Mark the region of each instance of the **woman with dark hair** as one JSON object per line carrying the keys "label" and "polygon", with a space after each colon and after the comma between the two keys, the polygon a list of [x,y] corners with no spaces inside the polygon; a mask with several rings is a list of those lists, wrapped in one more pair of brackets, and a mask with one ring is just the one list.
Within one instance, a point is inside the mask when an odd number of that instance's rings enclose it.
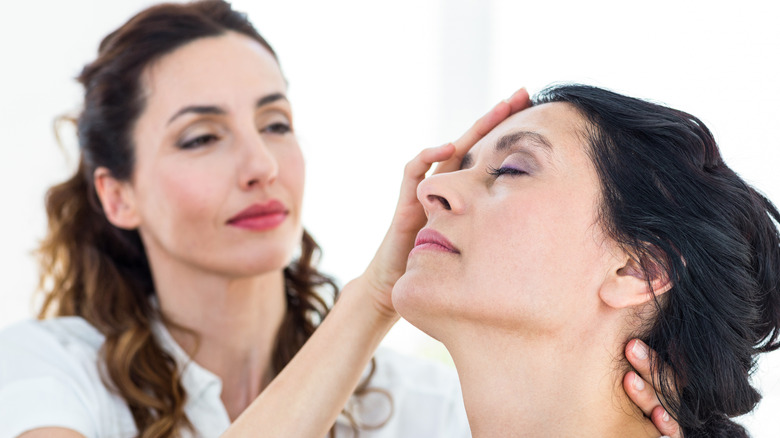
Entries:
{"label": "woman with dark hair", "polygon": [[724,164],[712,135],[699,119],[683,112],[590,86],[564,85],[546,89],[535,97],[533,107],[508,118],[477,144],[464,159],[459,171],[430,176],[419,185],[418,196],[428,214],[428,223],[419,233],[406,271],[393,290],[393,303],[401,315],[445,344],[458,370],[473,436],[513,436],[659,436],[651,424],[623,392],[624,348],[655,349],[652,359],[665,409],[679,422],[685,437],[746,437],[744,429],[729,419],[751,411],[761,398],[749,381],[757,354],[777,349],[780,320],[780,215],[774,205]]}
{"label": "woman with dark hair", "polygon": [[[398,318],[389,300],[391,288],[406,266],[406,256],[425,216],[413,193],[432,163],[459,156],[496,123],[526,106],[528,97],[524,91],[501,103],[454,145],[424,151],[407,166],[396,215],[383,245],[364,274],[345,286],[332,313],[323,294],[336,292],[332,281],[316,270],[318,247],[299,222],[304,180],[303,157],[296,141],[286,86],[273,50],[242,15],[220,0],[164,5],[144,10],[102,41],[97,59],[85,67],[79,79],[85,88],[84,108],[77,121],[81,155],[76,174],[47,193],[48,233],[39,250],[44,298],[39,321],[10,326],[0,334],[0,434],[4,436],[204,436],[256,434],[259,429],[267,436],[322,436],[329,428],[333,436],[360,430],[363,437],[468,436],[456,375],[445,369],[380,352],[371,359],[380,339]],[[647,411],[658,406],[648,387],[641,399]]]}

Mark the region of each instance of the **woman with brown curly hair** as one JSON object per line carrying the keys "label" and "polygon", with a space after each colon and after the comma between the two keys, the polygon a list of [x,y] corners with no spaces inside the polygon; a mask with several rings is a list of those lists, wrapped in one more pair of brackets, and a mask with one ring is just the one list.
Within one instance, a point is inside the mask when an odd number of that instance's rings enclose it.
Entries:
{"label": "woman with brown curly hair", "polygon": [[379,341],[398,318],[388,294],[405,268],[406,257],[424,217],[414,191],[432,163],[459,155],[503,118],[525,107],[528,95],[521,92],[489,113],[458,144],[424,151],[407,166],[398,208],[388,236],[364,275],[346,284],[332,313],[322,293],[336,290],[333,282],[315,269],[319,247],[303,229],[300,218],[305,166],[295,135],[285,83],[273,50],[244,17],[219,0],[178,5],[159,5],[143,11],[102,41],[97,59],[85,67],[79,79],[85,88],[84,108],[78,120],[81,159],[75,176],[48,191],[46,202],[50,230],[39,251],[45,299],[37,322],[18,323],[0,334],[0,431],[5,436],[213,436],[263,432],[267,436],[320,436],[328,430],[337,437],[359,429],[363,437],[468,436],[456,376],[447,370],[380,352],[371,359]]}

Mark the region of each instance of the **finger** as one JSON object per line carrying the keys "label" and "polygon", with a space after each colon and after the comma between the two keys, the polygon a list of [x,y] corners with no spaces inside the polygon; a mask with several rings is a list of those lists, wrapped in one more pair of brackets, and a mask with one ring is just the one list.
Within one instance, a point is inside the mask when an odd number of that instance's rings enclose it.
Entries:
{"label": "finger", "polygon": [[659,406],[654,409],[650,417],[655,426],[661,433],[670,438],[683,438],[681,430],[678,423],[670,416],[664,408]]}
{"label": "finger", "polygon": [[630,398],[642,411],[644,415],[649,417],[655,408],[661,406],[655,392],[650,385],[635,372],[631,371],[624,376],[623,383],[623,388]]}
{"label": "finger", "polygon": [[[640,340],[634,339],[627,344],[625,354],[631,364],[639,374],[630,371],[624,379],[624,388],[632,400],[646,415],[652,419],[661,432],[673,437],[681,435],[678,424],[671,418],[661,404],[661,396],[649,382],[659,382],[660,380],[657,376],[653,380],[651,369],[651,364],[656,353]],[[630,380],[631,388],[626,385],[629,380],[629,375],[635,376],[635,380]],[[659,419],[665,420],[659,423],[653,415],[657,415]],[[669,388],[674,388],[673,383],[669,383]],[[661,426],[665,426],[667,430],[661,429]],[[637,387],[643,387],[640,392]]]}
{"label": "finger", "polygon": [[455,152],[451,158],[439,164],[434,173],[439,173],[453,171],[458,169],[466,153],[482,138],[500,123],[511,115],[532,105],[527,91],[523,88],[516,92],[509,98],[499,103],[495,106],[486,114],[476,121],[459,139],[454,142],[455,148]]}
{"label": "finger", "polygon": [[455,147],[452,143],[448,143],[441,146],[424,149],[413,159],[407,163],[404,172],[406,180],[421,181],[430,168],[434,163],[444,161],[450,158],[455,151]]}
{"label": "finger", "polygon": [[404,171],[404,177],[401,184],[401,190],[397,205],[400,207],[409,203],[416,204],[417,202],[416,193],[417,187],[433,164],[434,163],[444,161],[451,157],[455,149],[454,145],[450,143],[441,146],[424,149],[413,159],[406,164]]}
{"label": "finger", "polygon": [[627,344],[625,353],[627,358],[636,371],[647,381],[652,381],[651,376],[651,352],[648,346],[643,342],[637,339],[633,339]]}
{"label": "finger", "polygon": [[510,115],[520,111],[527,108],[531,106],[531,103],[529,94],[525,88],[521,88],[514,93],[506,102],[509,103],[511,110]]}
{"label": "finger", "polygon": [[531,104],[528,93],[523,87],[505,100],[500,102],[481,118],[454,143],[459,154],[464,147],[469,147],[487,134],[501,122],[511,115],[526,108]]}
{"label": "finger", "polygon": [[[655,352],[639,339],[634,339],[627,344],[625,354],[631,364],[634,368],[642,377],[646,381],[654,384],[657,390],[660,380],[660,376],[652,374],[651,366],[655,358]],[[671,379],[667,379],[666,385],[673,393],[675,390],[675,382]]]}

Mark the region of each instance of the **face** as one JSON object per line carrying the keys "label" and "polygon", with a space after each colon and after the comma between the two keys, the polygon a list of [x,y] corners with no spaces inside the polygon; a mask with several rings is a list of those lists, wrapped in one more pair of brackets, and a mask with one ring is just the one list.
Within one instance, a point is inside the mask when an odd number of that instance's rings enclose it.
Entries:
{"label": "face", "polygon": [[246,276],[281,269],[290,262],[302,232],[300,220],[304,178],[304,161],[293,131],[291,108],[285,96],[286,84],[274,57],[257,42],[239,34],[229,34],[196,40],[167,55],[148,67],[142,77],[146,105],[134,129],[136,160],[132,181],[126,184],[126,198],[135,213],[136,223],[153,267],[170,264],[231,276]]}
{"label": "face", "polygon": [[598,287],[615,261],[613,249],[598,225],[600,186],[582,134],[585,123],[575,108],[563,103],[550,103],[524,110],[503,122],[473,148],[459,171],[434,175],[424,180],[418,187],[418,196],[428,216],[428,223],[418,236],[416,247],[409,255],[407,271],[394,288],[393,301],[399,313],[411,322],[441,340],[453,323],[475,324],[486,327],[500,327],[525,333],[557,332],[572,324],[582,326],[585,310],[599,305]]}

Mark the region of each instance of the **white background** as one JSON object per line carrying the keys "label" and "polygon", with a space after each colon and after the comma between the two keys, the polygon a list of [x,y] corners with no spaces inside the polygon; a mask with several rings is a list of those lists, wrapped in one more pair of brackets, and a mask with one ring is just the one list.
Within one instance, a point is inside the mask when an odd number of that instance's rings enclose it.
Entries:
{"label": "white background", "polygon": [[[308,164],[304,222],[326,251],[322,267],[343,282],[361,273],[380,241],[391,216],[404,163],[424,147],[438,145],[455,138],[493,104],[523,85],[536,92],[553,81],[579,81],[607,87],[634,96],[651,98],[699,116],[716,135],[727,163],[776,202],[780,204],[780,141],[776,132],[780,121],[780,9],[775,1],[656,1],[652,2],[461,0],[371,2],[367,1],[234,1],[234,6],[245,11],[276,50],[288,80],[298,133]],[[4,5],[0,19],[0,185],[2,196],[0,272],[4,281],[0,291],[0,327],[30,315],[37,273],[30,253],[46,229],[42,200],[46,187],[66,177],[75,159],[72,133],[65,132],[66,153],[57,147],[51,128],[54,116],[77,109],[81,91],[73,79],[84,64],[93,59],[99,40],[151,1],[68,0],[15,2]],[[756,438],[780,435],[780,352],[764,358],[755,380],[766,397],[755,413],[743,420]],[[392,348],[442,358],[441,347],[401,322],[385,341]]]}

